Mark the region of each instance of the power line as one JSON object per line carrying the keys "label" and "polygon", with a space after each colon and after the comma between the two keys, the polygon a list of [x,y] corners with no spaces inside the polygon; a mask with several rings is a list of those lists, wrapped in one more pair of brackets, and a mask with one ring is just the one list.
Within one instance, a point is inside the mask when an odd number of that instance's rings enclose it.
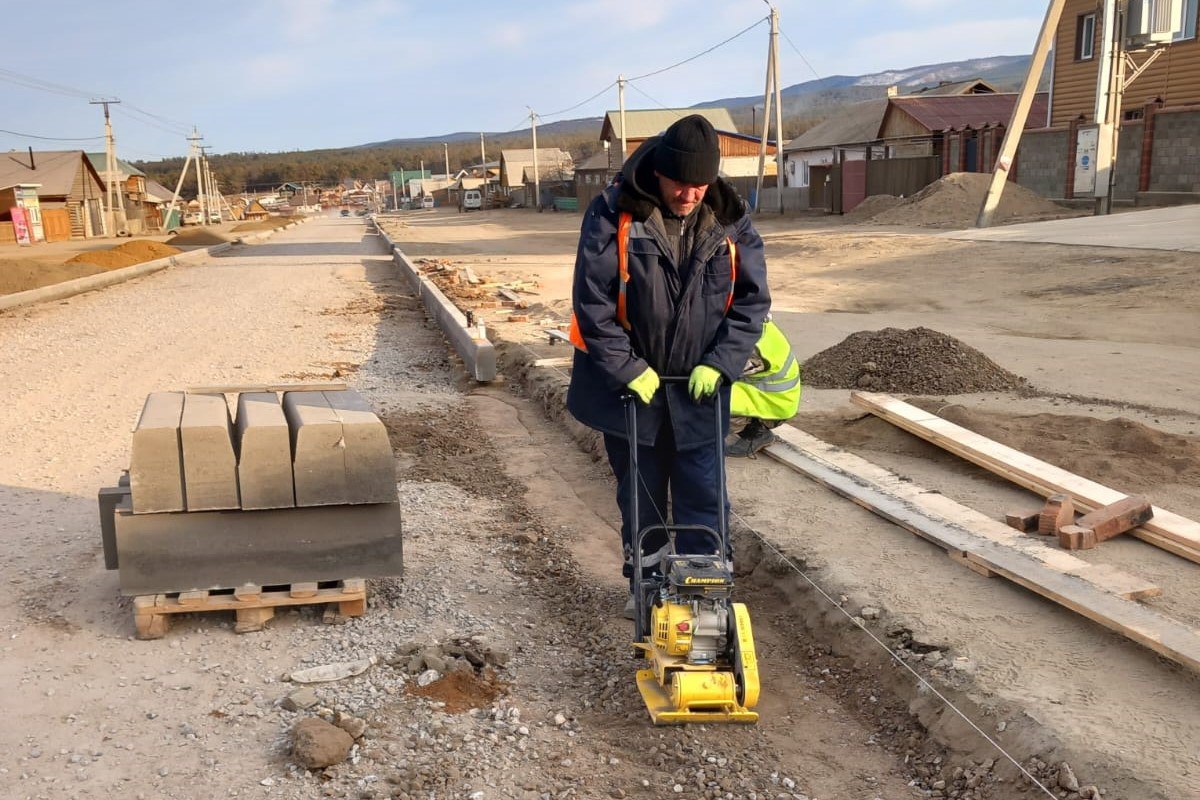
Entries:
{"label": "power line", "polygon": [[170,134],[182,136],[186,136],[188,132],[186,129],[171,127],[157,122],[151,119],[144,118],[133,115],[121,110],[118,106],[117,110],[126,118],[132,121],[149,126]]}
{"label": "power line", "polygon": [[596,99],[615,86],[617,82],[613,81],[597,92],[586,99],[570,107],[543,115],[538,113],[539,117],[543,119],[556,116],[570,112]]}
{"label": "power line", "polygon": [[654,76],[676,68],[699,58],[735,40],[768,21],[768,17],[764,17],[751,25],[730,37],[696,54],[669,66],[627,79],[630,81],[638,80]]}
{"label": "power line", "polygon": [[818,79],[823,77],[810,63],[804,55],[790,38],[784,30],[780,26],[779,31],[783,36],[802,61],[814,75]]}
{"label": "power line", "polygon": [[88,91],[47,81],[10,70],[0,68],[0,79],[15,84],[38,90],[61,95],[86,99],[98,96],[104,93]]}
{"label": "power line", "polygon": [[668,106],[651,96],[639,87],[630,83],[630,87],[644,96],[662,108],[675,114],[676,117],[682,119],[683,115],[679,113],[679,110]]}
{"label": "power line", "polygon": [[101,140],[105,138],[104,136],[81,137],[53,137],[30,134],[26,134],[14,131],[0,129],[0,133],[8,134],[19,138],[34,139],[52,141],[88,141]]}

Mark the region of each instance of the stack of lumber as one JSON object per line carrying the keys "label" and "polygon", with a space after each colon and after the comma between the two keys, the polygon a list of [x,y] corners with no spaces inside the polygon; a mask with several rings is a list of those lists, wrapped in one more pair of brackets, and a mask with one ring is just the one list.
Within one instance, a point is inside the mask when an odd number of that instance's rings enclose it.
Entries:
{"label": "stack of lumber", "polygon": [[[994,441],[886,394],[852,392],[851,401],[893,424],[1044,497],[1060,494],[1070,495],[1076,508],[1091,512],[1126,499],[1127,494],[1074,474]],[[1134,536],[1191,561],[1200,563],[1200,523],[1152,505],[1152,518],[1129,532]]]}
{"label": "stack of lumber", "polygon": [[[1200,632],[1135,601],[1161,595],[1159,587],[1107,565],[1090,563],[989,517],[790,426],[776,429],[779,441],[764,450],[767,455],[880,516],[942,548],[953,561],[988,577],[1000,576],[1191,669],[1200,670]],[[855,403],[882,409],[897,418],[916,417],[922,425],[941,419],[885,395],[855,395]],[[960,435],[938,425],[940,441],[957,441]],[[1039,515],[1016,515],[1027,530]],[[1047,495],[1060,493],[1042,482],[1037,483]],[[1054,517],[1065,506],[1070,509],[1070,499],[1056,505]],[[1025,468],[1034,460],[1014,450],[1010,453],[1025,457]],[[1095,499],[1084,502],[1095,508]]]}

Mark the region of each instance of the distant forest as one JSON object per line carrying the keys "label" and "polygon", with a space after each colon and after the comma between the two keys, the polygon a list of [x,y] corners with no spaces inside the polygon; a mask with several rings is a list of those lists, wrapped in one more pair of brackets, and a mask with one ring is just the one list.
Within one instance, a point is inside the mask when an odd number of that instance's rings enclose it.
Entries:
{"label": "distant forest", "polygon": [[[405,144],[273,153],[233,153],[210,156],[211,166],[223,193],[268,191],[288,182],[305,183],[329,186],[348,178],[369,180],[386,179],[392,170],[417,170],[422,160],[427,171],[440,174],[446,170],[443,146],[437,142],[414,142]],[[539,147],[557,147],[570,152],[577,164],[602,149],[598,127],[589,126],[586,130],[542,134],[539,128]],[[171,189],[175,186],[184,163],[183,157],[164,160],[134,163],[152,179]],[[498,161],[501,149],[532,147],[529,131],[485,137],[486,156],[489,161]],[[451,172],[479,163],[480,153],[478,140],[450,142],[448,152]],[[820,121],[813,117],[793,117],[784,121],[785,142]],[[738,109],[731,112],[740,131],[749,131],[752,125],[750,109]],[[194,172],[181,191],[185,197],[195,196]]]}

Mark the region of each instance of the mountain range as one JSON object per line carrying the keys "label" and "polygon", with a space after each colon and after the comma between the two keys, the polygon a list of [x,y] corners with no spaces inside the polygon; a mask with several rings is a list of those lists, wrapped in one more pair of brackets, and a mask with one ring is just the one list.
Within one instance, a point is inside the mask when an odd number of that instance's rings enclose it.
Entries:
{"label": "mountain range", "polygon": [[[818,119],[830,116],[840,107],[854,102],[885,96],[890,86],[898,86],[901,95],[943,83],[979,78],[1003,91],[1017,91],[1028,69],[1031,57],[1027,55],[1014,56],[997,56],[925,65],[854,76],[834,75],[791,85],[781,90],[783,117]],[[762,95],[720,98],[695,104],[695,108],[726,107],[744,127],[748,128],[752,108],[763,100]],[[478,130],[415,138],[396,139],[359,145],[365,148],[399,146],[475,140],[479,135]],[[602,120],[597,116],[539,124],[539,132],[545,135],[574,134],[588,130],[597,130]],[[507,132],[514,136],[522,131]],[[491,138],[502,134],[488,133]]]}

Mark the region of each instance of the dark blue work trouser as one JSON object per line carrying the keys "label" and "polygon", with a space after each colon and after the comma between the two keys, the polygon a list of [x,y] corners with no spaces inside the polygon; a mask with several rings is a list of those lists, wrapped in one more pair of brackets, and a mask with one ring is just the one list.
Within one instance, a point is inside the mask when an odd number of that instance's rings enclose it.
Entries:
{"label": "dark blue work trouser", "polygon": [[[719,532],[719,513],[724,513],[728,522],[729,505],[727,496],[722,499],[718,479],[718,458],[723,456],[712,443],[684,450],[676,450],[671,424],[662,424],[655,445],[638,445],[640,481],[630,474],[628,439],[609,434],[603,435],[609,462],[617,481],[617,498],[622,517],[621,535],[625,558],[624,576],[631,579],[633,537],[631,497],[631,485],[635,480],[638,485],[639,518],[636,522],[636,530],[666,522],[678,525],[701,524]],[[676,538],[676,550],[682,553],[712,553],[716,548],[710,538],[697,532],[681,531]],[[666,544],[666,535],[660,531],[646,537],[642,548],[644,556],[652,555]]]}

